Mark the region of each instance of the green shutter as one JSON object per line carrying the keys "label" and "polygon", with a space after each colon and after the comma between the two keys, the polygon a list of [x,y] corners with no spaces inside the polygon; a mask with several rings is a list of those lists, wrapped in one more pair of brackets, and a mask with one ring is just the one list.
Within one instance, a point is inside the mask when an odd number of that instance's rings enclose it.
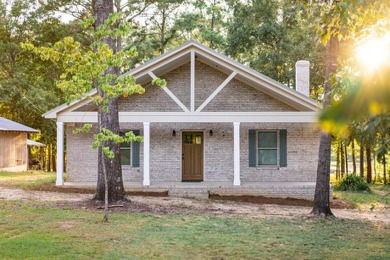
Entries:
{"label": "green shutter", "polygon": [[248,140],[249,146],[249,167],[256,167],[256,130],[250,129],[249,132]]}
{"label": "green shutter", "polygon": [[[132,167],[140,167],[140,143],[138,142],[132,142]],[[139,134],[140,136],[140,131],[138,130],[132,130],[133,133],[138,136]]]}
{"label": "green shutter", "polygon": [[280,150],[280,167],[287,167],[287,130],[283,129],[279,131]]}

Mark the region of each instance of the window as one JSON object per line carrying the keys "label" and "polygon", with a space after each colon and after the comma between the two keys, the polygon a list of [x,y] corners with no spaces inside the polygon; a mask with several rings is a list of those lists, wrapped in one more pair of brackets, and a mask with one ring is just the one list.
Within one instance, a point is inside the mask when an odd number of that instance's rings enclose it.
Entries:
{"label": "window", "polygon": [[[120,148],[121,164],[123,166],[141,167],[140,166],[140,143],[138,142],[133,142],[131,143],[122,143]],[[137,136],[141,135],[140,134],[140,130],[123,130],[123,132],[120,132],[120,135],[124,135],[126,132],[131,131]]]}
{"label": "window", "polygon": [[120,148],[121,164],[122,165],[131,165],[131,143],[122,143]]}
{"label": "window", "polygon": [[190,133],[186,133],[184,137],[184,140],[185,144],[202,144],[202,136],[197,134]]}
{"label": "window", "polygon": [[270,166],[287,167],[287,129],[271,130],[263,130],[249,129],[248,134],[248,159],[249,167]]}
{"label": "window", "polygon": [[277,131],[259,131],[257,134],[257,165],[268,165],[268,166],[272,165],[274,166],[278,165],[278,135]]}

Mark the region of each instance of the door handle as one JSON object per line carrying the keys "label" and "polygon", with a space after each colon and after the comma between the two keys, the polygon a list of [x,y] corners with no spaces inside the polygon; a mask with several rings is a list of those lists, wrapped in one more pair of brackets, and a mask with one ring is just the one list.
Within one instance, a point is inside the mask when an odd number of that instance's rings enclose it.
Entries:
{"label": "door handle", "polygon": [[182,153],[182,160],[184,160],[184,153]]}

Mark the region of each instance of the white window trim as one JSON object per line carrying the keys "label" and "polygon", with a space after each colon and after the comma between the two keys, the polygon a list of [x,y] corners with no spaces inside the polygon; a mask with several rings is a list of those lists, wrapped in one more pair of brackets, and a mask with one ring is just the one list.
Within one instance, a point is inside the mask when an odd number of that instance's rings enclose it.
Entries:
{"label": "white window trim", "polygon": [[[277,129],[263,129],[259,130],[256,130],[256,167],[261,168],[266,168],[279,169],[280,167],[280,143],[279,130]],[[258,140],[259,133],[263,133],[261,132],[275,132],[277,137],[277,148],[276,146],[277,152],[277,161],[276,165],[260,165],[259,162],[258,157],[259,159],[259,154]]]}

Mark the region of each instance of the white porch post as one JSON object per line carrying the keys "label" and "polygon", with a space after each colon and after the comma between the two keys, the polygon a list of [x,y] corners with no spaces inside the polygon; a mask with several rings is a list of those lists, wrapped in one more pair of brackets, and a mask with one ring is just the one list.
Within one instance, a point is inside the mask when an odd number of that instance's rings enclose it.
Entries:
{"label": "white porch post", "polygon": [[195,52],[193,51],[191,51],[191,55],[190,70],[190,87],[191,99],[190,111],[193,112],[195,111]]}
{"label": "white porch post", "polygon": [[149,186],[150,184],[150,174],[149,170],[150,156],[150,124],[149,122],[145,122],[143,123],[144,129],[143,134],[144,138],[143,161],[143,185],[145,186]]}
{"label": "white porch post", "polygon": [[239,186],[240,184],[240,122],[235,122],[233,123],[234,127],[234,182],[234,186]]}
{"label": "white porch post", "polygon": [[64,123],[62,122],[57,122],[57,160],[56,167],[57,171],[56,180],[56,184],[57,186],[62,185],[64,185],[63,171],[64,167]]}

